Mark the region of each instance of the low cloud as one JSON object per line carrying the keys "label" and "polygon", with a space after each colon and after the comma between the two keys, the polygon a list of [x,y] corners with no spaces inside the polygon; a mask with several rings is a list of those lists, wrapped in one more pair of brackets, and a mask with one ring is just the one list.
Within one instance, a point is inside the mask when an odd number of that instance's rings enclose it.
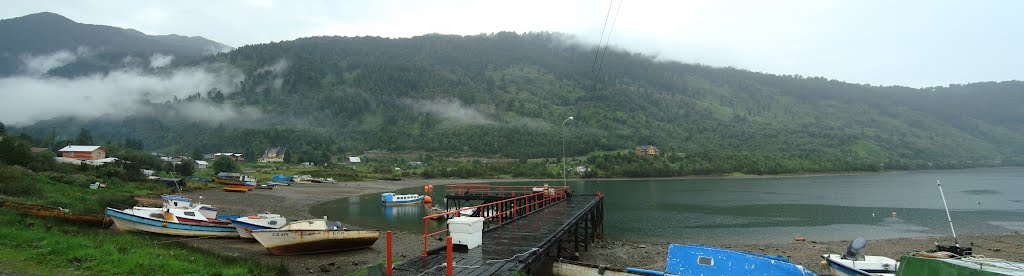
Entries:
{"label": "low cloud", "polygon": [[[71,78],[58,77],[32,73],[0,78],[0,94],[5,99],[4,107],[0,109],[0,121],[14,125],[27,125],[37,121],[62,117],[73,117],[81,119],[110,118],[120,118],[153,112],[152,104],[182,99],[196,93],[204,93],[213,90],[229,93],[236,91],[237,84],[246,77],[238,68],[225,64],[208,64],[175,69],[168,72],[152,73],[134,67],[114,70],[109,72]],[[217,107],[199,102],[184,102],[172,105],[178,110],[173,113],[200,121],[214,123],[252,114],[256,110]],[[66,61],[70,51],[59,51],[49,55],[35,56],[24,60],[26,68],[34,68],[32,72],[45,72]]]}
{"label": "low cloud", "polygon": [[256,71],[256,73],[270,72],[273,78],[270,84],[274,89],[279,89],[283,86],[283,81],[282,74],[286,71],[289,66],[289,63],[286,59],[282,58],[275,63],[261,68]]}
{"label": "low cloud", "polygon": [[159,68],[164,67],[168,65],[173,61],[174,57],[173,55],[165,55],[158,53],[156,53],[149,58],[150,62],[150,68]]}
{"label": "low cloud", "polygon": [[23,67],[22,68],[25,73],[31,75],[42,75],[48,73],[50,70],[64,66],[77,60],[78,56],[77,54],[68,50],[61,50],[53,53],[41,55],[25,54],[20,57],[23,63]]}
{"label": "low cloud", "polygon": [[435,99],[433,100],[403,100],[403,103],[413,108],[417,111],[434,115],[453,123],[467,125],[478,125],[495,124],[495,121],[488,116],[474,108],[463,104],[459,99]]}

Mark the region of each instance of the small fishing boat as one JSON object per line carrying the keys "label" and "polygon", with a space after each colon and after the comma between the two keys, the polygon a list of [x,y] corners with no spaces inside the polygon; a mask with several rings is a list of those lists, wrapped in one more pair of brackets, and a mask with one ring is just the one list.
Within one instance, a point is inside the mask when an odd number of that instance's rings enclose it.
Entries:
{"label": "small fishing boat", "polygon": [[250,191],[250,187],[242,185],[233,185],[229,186],[226,186],[222,188],[224,191],[229,192],[233,192],[244,193]]}
{"label": "small fishing boat", "polygon": [[273,189],[275,186],[275,184],[271,183],[266,183],[264,184],[259,184],[255,186],[255,188],[260,189]]}
{"label": "small fishing boat", "polygon": [[862,258],[857,258],[860,252],[867,245],[867,241],[862,238],[858,238],[851,243],[843,254],[825,254],[821,256],[827,263],[831,271],[831,275],[840,276],[890,276],[895,275],[898,264],[896,260],[882,256],[868,256],[866,255]]}
{"label": "small fishing boat", "polygon": [[382,204],[387,205],[415,204],[423,201],[424,197],[423,195],[414,194],[398,195],[391,193],[381,193]]}
{"label": "small fishing boat", "polygon": [[166,195],[162,196],[164,205],[158,208],[144,207],[136,207],[120,210],[112,208],[106,208],[106,215],[111,218],[119,231],[136,231],[183,236],[203,236],[238,237],[237,230],[233,227],[228,219],[239,217],[237,216],[218,216],[216,208],[208,205],[196,203],[187,198]]}
{"label": "small fishing boat", "polygon": [[326,218],[297,221],[288,224],[278,229],[251,230],[251,234],[258,241],[273,255],[285,255],[304,254],[359,249],[372,246],[379,237],[379,230],[362,230],[346,229],[338,222],[328,223]]}
{"label": "small fishing boat", "polygon": [[279,229],[287,224],[287,219],[277,214],[265,213],[245,217],[241,217],[231,220],[232,224],[238,232],[239,236],[243,238],[253,239],[254,238],[250,232],[253,230],[274,229]]}
{"label": "small fishing boat", "polygon": [[927,258],[911,256],[903,256],[900,260],[900,266],[895,275],[976,275],[980,276],[993,275],[1024,275],[1024,263],[992,258],[988,258],[971,256],[956,258]]}
{"label": "small fishing boat", "polygon": [[257,179],[255,178],[237,173],[232,173],[222,172],[217,174],[214,178],[214,182],[225,185],[255,185]]}
{"label": "small fishing boat", "polygon": [[669,247],[665,273],[675,275],[816,275],[801,266],[789,262],[789,258],[745,252],[694,244],[684,245],[671,244]]}

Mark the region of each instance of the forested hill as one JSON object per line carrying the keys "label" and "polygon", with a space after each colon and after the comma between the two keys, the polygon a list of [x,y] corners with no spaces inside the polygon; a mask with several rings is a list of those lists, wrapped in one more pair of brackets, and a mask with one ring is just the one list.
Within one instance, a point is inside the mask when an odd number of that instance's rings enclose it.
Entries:
{"label": "forested hill", "polygon": [[[561,35],[545,33],[500,33],[470,36],[432,35],[398,39],[370,37],[317,37],[242,47],[210,59],[228,62],[247,74],[237,93],[228,94],[223,101],[235,105],[256,107],[270,118],[260,124],[209,126],[150,117],[129,119],[112,124],[94,121],[73,123],[92,128],[94,135],[116,140],[126,137],[143,138],[148,147],[186,153],[196,148],[206,151],[260,149],[272,145],[287,145],[296,151],[295,160],[368,150],[450,152],[501,156],[514,158],[559,157],[563,131],[569,156],[578,156],[596,152],[624,150],[647,144],[658,146],[666,156],[691,167],[710,168],[717,172],[741,171],[755,173],[930,168],[995,165],[1019,162],[1024,152],[1024,83],[1017,81],[972,84],[920,89],[858,85],[820,78],[776,75],[659,60],[647,55],[612,49],[598,55],[594,46],[578,44]],[[190,100],[212,101],[206,93]],[[559,127],[568,116],[576,118]]]}
{"label": "forested hill", "polygon": [[49,54],[63,50],[80,57],[74,62],[55,69],[50,74],[72,76],[113,69],[120,65],[126,56],[142,56],[147,57],[156,53],[184,58],[213,54],[230,49],[231,47],[199,36],[163,35],[148,35],[136,30],[109,26],[85,24],[79,23],[55,13],[43,12],[20,17],[0,20],[0,61],[0,76],[21,73],[21,60],[27,55],[36,55]]}

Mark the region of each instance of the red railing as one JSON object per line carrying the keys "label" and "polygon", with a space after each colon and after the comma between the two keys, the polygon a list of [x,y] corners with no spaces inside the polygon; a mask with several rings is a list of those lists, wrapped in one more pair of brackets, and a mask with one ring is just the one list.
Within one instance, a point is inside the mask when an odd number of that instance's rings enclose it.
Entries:
{"label": "red railing", "polygon": [[[447,195],[479,195],[502,196],[519,196],[531,194],[537,192],[537,189],[542,189],[546,186],[506,186],[482,184],[452,184],[444,186]],[[548,186],[548,189],[558,188]]]}
{"label": "red railing", "polygon": [[[486,222],[490,223],[490,227],[496,227],[515,220],[554,203],[564,200],[571,191],[568,186],[552,187],[522,186],[498,186],[474,184],[457,184],[450,188],[446,186],[446,192],[458,191],[462,194],[478,194],[497,195],[493,193],[512,196],[519,195],[515,197],[476,206],[468,207],[423,217],[424,227],[423,243],[424,247],[423,256],[427,256],[428,237],[439,235],[448,231],[447,227],[435,232],[430,232],[429,228],[430,220],[437,218],[459,217],[463,210],[474,210],[474,214],[484,218]],[[543,188],[537,191],[533,188]]]}

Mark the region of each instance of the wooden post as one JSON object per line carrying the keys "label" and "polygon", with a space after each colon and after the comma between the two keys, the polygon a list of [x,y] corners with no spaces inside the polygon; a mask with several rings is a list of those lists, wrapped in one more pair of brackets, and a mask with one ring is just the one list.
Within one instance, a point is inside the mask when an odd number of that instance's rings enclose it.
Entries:
{"label": "wooden post", "polygon": [[386,251],[387,256],[386,261],[386,275],[388,276],[392,276],[392,255],[393,251],[392,242],[392,231],[387,231],[387,235],[386,236],[387,240]]}
{"label": "wooden post", "polygon": [[451,276],[453,275],[453,264],[452,257],[453,253],[452,248],[452,237],[448,235],[447,240],[447,268],[446,275]]}

